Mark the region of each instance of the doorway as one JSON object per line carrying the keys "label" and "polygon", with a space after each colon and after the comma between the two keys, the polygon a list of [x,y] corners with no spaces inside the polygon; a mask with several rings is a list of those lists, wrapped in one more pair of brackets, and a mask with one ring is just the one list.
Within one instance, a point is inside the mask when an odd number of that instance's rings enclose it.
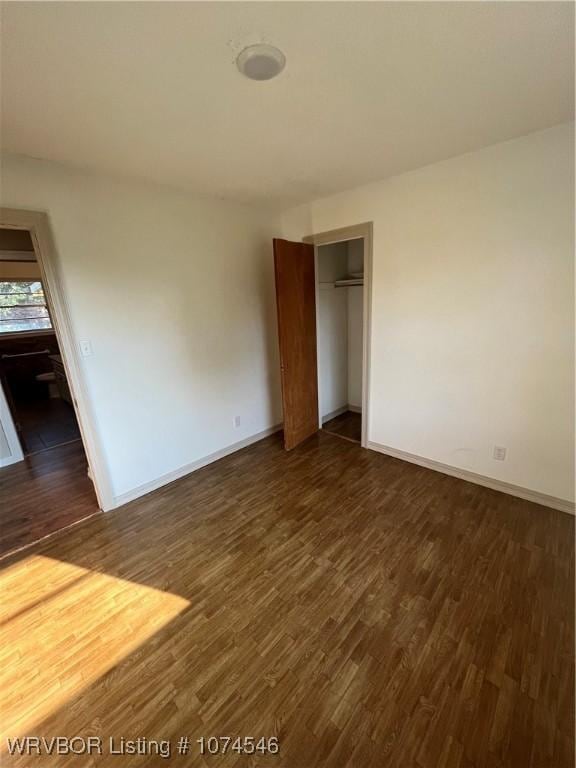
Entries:
{"label": "doorway", "polygon": [[273,239],[283,413],[284,448],[290,450],[321,430],[368,447],[369,401],[369,369],[372,254],[372,223],[366,223],[309,236],[300,241]]}
{"label": "doorway", "polygon": [[362,435],[363,315],[364,245],[363,237],[319,246],[316,251],[318,392],[320,428],[337,437],[361,443]]}
{"label": "doorway", "polygon": [[2,408],[1,418],[0,469],[2,492],[8,496],[0,500],[0,555],[27,545],[97,511],[99,507],[95,490],[89,474],[88,463],[70,384],[41,267],[30,230],[0,227],[0,384]]}
{"label": "doorway", "polygon": [[50,314],[30,233],[25,230],[0,229],[0,379],[23,454],[28,455],[76,441],[82,441],[63,364],[61,353]]}

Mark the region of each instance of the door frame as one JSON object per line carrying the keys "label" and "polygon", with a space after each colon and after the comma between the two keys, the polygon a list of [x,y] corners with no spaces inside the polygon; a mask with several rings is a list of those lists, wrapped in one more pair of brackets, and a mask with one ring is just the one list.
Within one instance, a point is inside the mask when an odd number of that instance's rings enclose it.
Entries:
{"label": "door frame", "polygon": [[0,426],[5,436],[8,447],[11,455],[0,459],[0,469],[23,460],[24,456],[12,414],[1,381],[0,383]]}
{"label": "door frame", "polygon": [[[315,248],[315,266],[316,300],[317,310],[316,314],[317,340],[319,336],[319,316],[318,247],[357,239],[363,239],[364,278],[363,293],[363,338],[362,361],[362,423],[361,444],[362,448],[368,448],[368,431],[370,404],[370,364],[371,342],[372,288],[373,262],[373,222],[365,222],[359,224],[313,234],[303,238],[304,242],[313,244]],[[319,429],[323,428],[320,399],[321,395],[320,368],[317,355],[318,396]]]}
{"label": "door frame", "polygon": [[44,212],[1,207],[0,212],[0,229],[24,229],[30,232],[36,257],[38,263],[47,304],[62,358],[88,464],[90,477],[93,483],[99,507],[105,511],[115,507],[114,497],[96,427],[96,419],[91,406],[79,353],[79,349],[73,333],[68,304],[64,291],[55,247],[48,215]]}

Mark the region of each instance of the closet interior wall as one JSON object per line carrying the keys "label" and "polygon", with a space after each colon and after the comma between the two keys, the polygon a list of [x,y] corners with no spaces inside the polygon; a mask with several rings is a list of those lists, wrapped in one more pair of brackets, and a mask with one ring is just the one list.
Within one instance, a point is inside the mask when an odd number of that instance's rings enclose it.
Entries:
{"label": "closet interior wall", "polygon": [[322,423],[347,410],[361,412],[362,396],[362,344],[363,322],[363,285],[336,287],[334,283],[351,275],[363,273],[363,243],[361,239],[321,246],[317,250],[318,305],[318,352],[320,415]]}

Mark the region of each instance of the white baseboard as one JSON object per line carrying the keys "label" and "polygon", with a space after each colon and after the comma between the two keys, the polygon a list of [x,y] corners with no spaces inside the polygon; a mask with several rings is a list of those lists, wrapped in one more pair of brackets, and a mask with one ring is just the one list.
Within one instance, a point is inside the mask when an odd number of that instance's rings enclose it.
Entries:
{"label": "white baseboard", "polygon": [[368,448],[392,457],[405,461],[498,491],[573,515],[575,514],[575,503],[568,500],[563,499],[482,475],[463,469],[458,468],[397,449],[391,448],[372,441],[368,441]]}
{"label": "white baseboard", "polygon": [[18,456],[11,455],[7,457],[0,458],[0,468],[6,467],[24,460],[24,455]]}
{"label": "white baseboard", "polygon": [[353,406],[348,404],[329,413],[323,416],[322,417],[322,424],[334,418],[347,412],[361,413],[362,411],[361,407]]}
{"label": "white baseboard", "polygon": [[328,421],[348,411],[348,406],[346,405],[339,408],[322,416],[321,420],[323,424]]}
{"label": "white baseboard", "polygon": [[111,508],[116,508],[147,494],[203,467],[242,449],[271,435],[282,429],[281,423],[232,444],[224,448],[161,476],[115,497],[115,505]]}
{"label": "white baseboard", "polygon": [[[389,456],[498,491],[573,515],[575,514],[575,503],[546,494],[492,478],[393,448],[368,440],[368,448]],[[283,424],[279,424],[230,445],[222,449],[161,476],[115,497],[114,509],[147,494],[203,467],[257,442],[281,430]],[[326,416],[323,420],[328,420],[353,408],[347,406]]]}

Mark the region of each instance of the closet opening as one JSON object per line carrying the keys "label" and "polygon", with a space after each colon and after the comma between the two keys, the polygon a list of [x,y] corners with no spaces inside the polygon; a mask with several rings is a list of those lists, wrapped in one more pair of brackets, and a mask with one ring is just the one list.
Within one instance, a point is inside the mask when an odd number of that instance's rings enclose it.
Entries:
{"label": "closet opening", "polygon": [[372,259],[372,223],[368,222],[305,237],[302,242],[277,238],[273,240],[283,414],[284,448],[290,451],[321,430],[340,438],[360,443],[363,448],[369,448],[369,403],[370,323]]}
{"label": "closet opening", "polygon": [[317,351],[319,428],[339,438],[363,444],[363,420],[367,414],[363,413],[364,375],[364,313],[365,292],[364,287],[365,237],[355,238],[316,246]]}

